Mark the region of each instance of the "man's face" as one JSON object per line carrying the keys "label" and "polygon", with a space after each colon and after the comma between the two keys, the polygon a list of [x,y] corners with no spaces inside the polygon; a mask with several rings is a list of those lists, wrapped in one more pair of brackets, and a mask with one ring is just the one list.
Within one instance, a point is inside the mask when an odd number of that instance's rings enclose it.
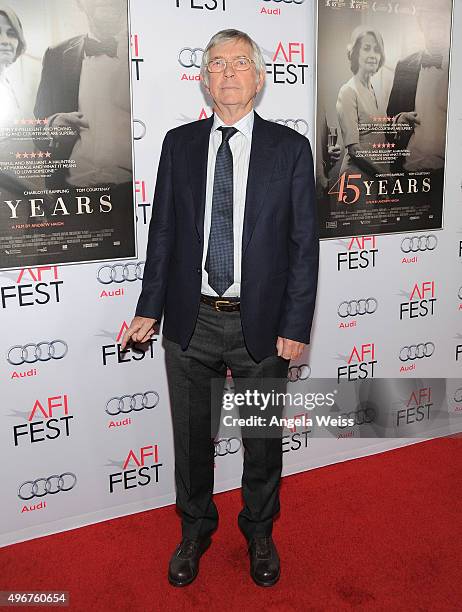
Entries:
{"label": "man's face", "polygon": [[79,5],[86,14],[91,28],[98,36],[113,36],[119,33],[124,25],[126,17],[125,9],[126,5],[124,0],[78,0]]}
{"label": "man's face", "polygon": [[[242,108],[250,104],[253,99],[263,86],[264,80],[264,74],[257,75],[254,63],[247,71],[238,71],[234,69],[231,63],[228,63],[224,71],[217,73],[208,73],[209,79],[208,90],[217,106]],[[220,58],[231,60],[241,57],[245,57],[252,59],[253,55],[251,47],[246,41],[234,40],[229,42],[214,46],[210,49],[209,56],[209,60]]]}
{"label": "man's face", "polygon": [[450,15],[444,11],[440,12],[434,11],[423,11],[419,18],[419,23],[424,37],[426,49],[430,54],[442,54],[449,46],[451,22],[450,24]]}

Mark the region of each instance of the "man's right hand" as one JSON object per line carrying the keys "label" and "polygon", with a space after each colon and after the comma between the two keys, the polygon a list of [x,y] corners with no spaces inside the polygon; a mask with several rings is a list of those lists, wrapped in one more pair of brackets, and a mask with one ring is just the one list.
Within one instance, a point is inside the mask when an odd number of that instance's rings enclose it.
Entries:
{"label": "man's right hand", "polygon": [[151,338],[154,333],[154,326],[156,322],[156,319],[139,316],[135,316],[123,337],[121,344],[121,350],[124,350],[130,340],[139,343],[147,342]]}
{"label": "man's right hand", "polygon": [[399,114],[396,120],[397,123],[406,123],[411,126],[413,127],[416,125],[420,125],[421,123],[418,113],[414,111],[410,112],[403,112]]}
{"label": "man's right hand", "polygon": [[83,113],[79,112],[71,112],[67,113],[58,113],[52,120],[52,127],[70,127],[79,133],[82,128],[89,128],[88,121],[84,117]]}

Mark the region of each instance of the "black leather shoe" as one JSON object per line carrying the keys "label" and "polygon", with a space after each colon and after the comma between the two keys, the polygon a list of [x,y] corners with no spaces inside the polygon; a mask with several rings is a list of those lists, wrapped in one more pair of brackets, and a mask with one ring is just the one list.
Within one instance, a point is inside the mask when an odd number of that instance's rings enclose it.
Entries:
{"label": "black leather shoe", "polygon": [[211,542],[211,538],[201,539],[195,539],[183,538],[181,542],[174,551],[169,564],[168,581],[174,586],[185,586],[193,582],[197,575],[199,570],[199,561],[201,556],[207,549]]}
{"label": "black leather shoe", "polygon": [[249,545],[250,565],[250,573],[252,578],[257,585],[266,587],[272,586],[279,580],[280,574],[280,559],[275,545],[271,536],[255,536],[251,541]]}

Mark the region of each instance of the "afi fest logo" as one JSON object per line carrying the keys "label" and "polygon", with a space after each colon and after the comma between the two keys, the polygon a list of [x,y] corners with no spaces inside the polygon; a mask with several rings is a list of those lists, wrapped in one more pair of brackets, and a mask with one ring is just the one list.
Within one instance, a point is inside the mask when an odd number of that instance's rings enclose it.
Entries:
{"label": "afi fest logo", "polygon": [[22,446],[48,440],[55,440],[62,437],[67,439],[70,435],[70,422],[75,417],[70,413],[69,404],[69,396],[65,394],[45,398],[45,400],[36,399],[33,404],[31,409],[24,412],[15,409],[10,416],[26,420],[26,423],[13,426],[13,441],[15,447],[22,445]]}
{"label": "afi fest logo", "polygon": [[427,420],[430,420],[430,411],[433,406],[432,397],[432,387],[422,387],[414,391],[413,391],[404,403],[404,408],[396,410],[396,419],[395,426],[398,427],[405,425],[410,425]]}
{"label": "afi fest logo", "polygon": [[[147,225],[150,220],[150,216],[148,219],[148,211],[151,207],[151,203],[149,202],[148,197],[147,185],[145,180],[135,180],[135,198],[137,209],[141,210],[141,217],[143,225]],[[139,223],[140,217],[137,214],[137,220]]]}
{"label": "afi fest logo", "polygon": [[115,465],[121,467],[120,471],[109,474],[109,493],[113,493],[116,491],[124,491],[152,484],[157,484],[159,481],[159,470],[163,464],[159,462],[159,449],[158,444],[154,444],[141,447],[140,449],[130,450],[123,462],[110,461],[109,466]]}
{"label": "afi fest logo", "polygon": [[435,296],[435,281],[428,280],[420,283],[415,283],[410,293],[410,294],[402,290],[401,294],[407,297],[408,301],[400,303],[400,320],[407,319],[412,319],[429,316],[433,316],[435,312],[435,306],[437,299]]}
{"label": "afi fest logo", "polygon": [[[2,309],[28,306],[45,305],[49,303],[60,303],[61,292],[63,281],[59,279],[58,270],[58,266],[42,266],[37,268],[25,268],[19,271],[17,278],[15,272],[15,284],[11,285],[2,285],[0,288],[0,299]],[[4,273],[4,275],[9,276],[9,274]]]}
{"label": "afi fest logo", "polygon": [[285,84],[292,85],[299,84],[304,85],[307,80],[307,74],[309,66],[305,62],[305,43],[301,42],[287,42],[279,41],[274,52],[275,53],[262,49],[263,56],[270,58],[270,62],[266,62],[266,72],[275,84]]}
{"label": "afi fest logo", "polygon": [[338,355],[337,360],[345,361],[347,365],[339,366],[337,370],[337,382],[344,378],[349,381],[356,380],[361,380],[367,378],[373,378],[375,369],[377,362],[375,358],[375,343],[367,343],[357,346],[355,345],[348,356]]}
{"label": "afi fest logo", "polygon": [[212,11],[226,11],[227,4],[232,0],[174,0],[176,8],[193,9]]}
{"label": "afi fest logo", "polygon": [[154,343],[158,341],[156,336],[141,345],[132,345],[127,347],[121,351],[121,343],[124,335],[129,326],[126,321],[123,321],[119,331],[115,334],[111,332],[103,330],[99,335],[105,337],[116,338],[115,342],[101,346],[102,354],[102,358],[103,366],[114,364],[121,364],[133,361],[137,362],[143,360],[144,358],[153,359],[155,355],[154,348]]}
{"label": "afi fest logo", "polygon": [[352,237],[348,242],[341,240],[337,242],[346,250],[340,251],[337,255],[337,271],[346,270],[358,270],[375,267],[377,258],[379,251],[377,247],[377,240],[376,236],[363,236],[361,237]]}
{"label": "afi fest logo", "polygon": [[141,57],[140,48],[140,34],[131,34],[131,55],[132,67],[134,68],[136,81],[141,81],[140,69],[141,65],[145,60]]}

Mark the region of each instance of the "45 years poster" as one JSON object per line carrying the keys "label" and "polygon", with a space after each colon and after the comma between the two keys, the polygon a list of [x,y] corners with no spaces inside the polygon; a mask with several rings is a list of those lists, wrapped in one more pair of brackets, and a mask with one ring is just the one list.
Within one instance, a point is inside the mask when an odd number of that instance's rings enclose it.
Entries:
{"label": "45 years poster", "polygon": [[6,4],[0,0],[0,269],[136,257],[135,222],[133,191],[132,120],[130,84],[128,0],[11,0]]}
{"label": "45 years poster", "polygon": [[317,199],[321,238],[329,238],[442,228],[449,72],[452,11],[452,0],[318,0],[317,115],[316,158]]}

